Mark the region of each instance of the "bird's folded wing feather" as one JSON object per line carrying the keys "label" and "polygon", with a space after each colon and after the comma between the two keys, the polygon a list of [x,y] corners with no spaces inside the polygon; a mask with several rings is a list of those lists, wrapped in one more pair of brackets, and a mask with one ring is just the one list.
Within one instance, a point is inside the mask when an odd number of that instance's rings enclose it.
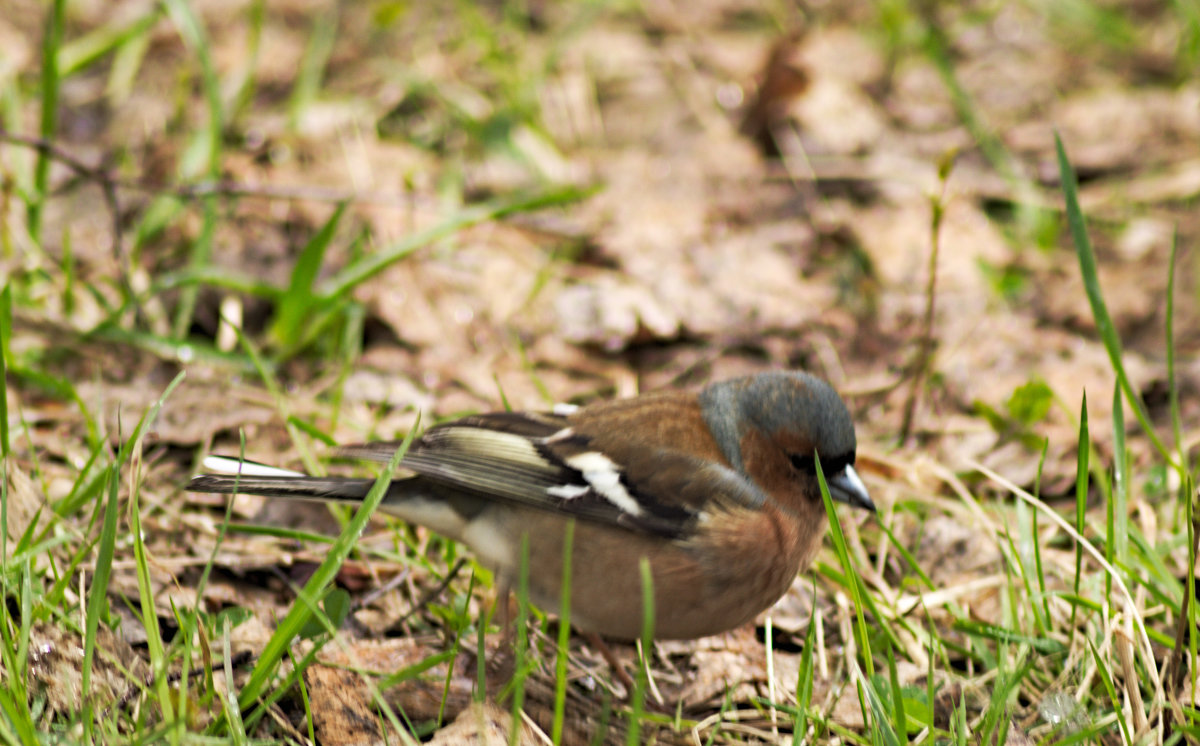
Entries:
{"label": "bird's folded wing feather", "polygon": [[[720,508],[761,506],[762,495],[754,485],[732,469],[674,451],[650,447],[621,448],[622,453],[597,450],[589,433],[574,430],[565,418],[555,415],[530,415],[519,413],[501,413],[473,416],[429,429],[407,452],[402,467],[435,482],[485,496],[675,539],[689,534],[702,514]],[[338,449],[341,456],[387,461],[399,445],[398,441],[353,445]]]}

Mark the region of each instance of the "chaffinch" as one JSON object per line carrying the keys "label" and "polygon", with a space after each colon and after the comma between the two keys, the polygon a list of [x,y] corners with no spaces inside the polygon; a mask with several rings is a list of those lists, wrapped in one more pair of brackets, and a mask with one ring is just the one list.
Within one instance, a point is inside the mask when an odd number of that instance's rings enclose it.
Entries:
{"label": "chaffinch", "polygon": [[[688,639],[719,633],[745,624],[778,599],[815,554],[826,526],[813,453],[818,454],[833,499],[857,508],[876,509],[854,467],[856,444],[854,426],[844,402],[826,382],[804,372],[770,372],[712,384],[697,394],[671,391],[538,413],[508,412],[474,415],[434,426],[413,442],[401,465],[413,475],[394,479],[381,509],[468,545],[505,583],[517,582],[523,534],[529,541],[529,589],[531,601],[551,611],[559,608],[565,528],[570,518],[577,519],[573,543],[570,622],[582,632],[623,640],[639,638],[643,622],[640,558],[649,559],[655,597],[654,637]],[[313,477],[280,470],[264,472],[247,464],[240,475],[200,475],[188,484],[191,491],[353,501],[363,500],[374,481],[365,478]],[[388,462],[399,442],[380,442],[344,447],[344,455]]]}

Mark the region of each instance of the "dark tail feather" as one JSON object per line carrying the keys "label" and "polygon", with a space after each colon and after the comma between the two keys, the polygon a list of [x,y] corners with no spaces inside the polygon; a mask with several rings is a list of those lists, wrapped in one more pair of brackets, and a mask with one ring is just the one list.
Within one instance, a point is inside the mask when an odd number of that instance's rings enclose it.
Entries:
{"label": "dark tail feather", "polygon": [[240,494],[307,499],[362,501],[375,482],[370,479],[339,477],[218,475],[208,474],[194,477],[186,488],[193,492],[228,494]]}

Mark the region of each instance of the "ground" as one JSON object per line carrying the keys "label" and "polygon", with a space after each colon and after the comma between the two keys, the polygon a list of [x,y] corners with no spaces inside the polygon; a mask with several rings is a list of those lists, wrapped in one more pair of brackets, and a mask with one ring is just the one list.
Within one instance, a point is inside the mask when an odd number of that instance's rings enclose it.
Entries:
{"label": "ground", "polygon": [[[1200,10],[1194,2],[834,3],[657,2],[468,4],[85,0],[51,3],[10,0],[0,22],[0,213],[6,469],[0,729],[10,741],[49,731],[76,740],[209,736],[337,744],[427,739],[452,744],[489,729],[501,740],[713,742],[842,741],[857,743],[1196,740],[1193,495],[1200,416],[1200,211]],[[355,545],[352,511],[183,492],[203,455],[217,451],[307,471],[354,471],[329,459],[333,444],[394,437],[463,412],[576,403],[779,368],[805,368],[832,382],[857,421],[859,470],[880,509],[878,518],[846,510],[814,566],[755,627],[696,641],[617,650],[629,672],[649,671],[648,691],[629,696],[594,647],[576,636],[556,671],[557,625],[538,613],[519,655],[515,692],[475,665],[478,649],[499,658],[492,581],[461,548],[420,529],[375,517]],[[310,598],[323,598],[325,625],[308,614]]]}

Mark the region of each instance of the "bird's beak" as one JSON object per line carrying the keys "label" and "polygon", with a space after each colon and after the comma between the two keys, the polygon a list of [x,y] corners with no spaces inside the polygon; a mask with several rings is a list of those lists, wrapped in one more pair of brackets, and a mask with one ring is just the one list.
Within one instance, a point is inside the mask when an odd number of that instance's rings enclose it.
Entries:
{"label": "bird's beak", "polygon": [[833,500],[847,504],[854,507],[876,512],[876,507],[870,498],[867,489],[852,465],[847,465],[844,470],[827,479],[830,495]]}

